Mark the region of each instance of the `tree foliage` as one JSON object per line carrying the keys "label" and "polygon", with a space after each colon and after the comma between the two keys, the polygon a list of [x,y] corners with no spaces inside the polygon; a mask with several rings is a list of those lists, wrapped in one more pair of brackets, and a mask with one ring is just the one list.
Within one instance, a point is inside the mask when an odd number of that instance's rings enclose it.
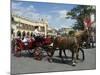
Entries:
{"label": "tree foliage", "polygon": [[65,18],[69,18],[77,20],[76,21],[73,27],[75,29],[79,29],[83,30],[84,29],[84,25],[83,21],[86,16],[87,16],[91,17],[90,16],[93,12],[95,15],[95,11],[96,11],[94,7],[96,6],[92,6],[82,5],[77,5],[76,7],[71,10],[71,11],[67,13],[67,17]]}

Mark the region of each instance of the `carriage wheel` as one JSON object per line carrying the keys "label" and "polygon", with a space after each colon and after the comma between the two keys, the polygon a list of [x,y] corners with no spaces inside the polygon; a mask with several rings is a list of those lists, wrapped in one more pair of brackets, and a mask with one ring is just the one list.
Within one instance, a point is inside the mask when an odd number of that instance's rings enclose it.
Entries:
{"label": "carriage wheel", "polygon": [[14,56],[20,57],[21,55],[21,49],[20,48],[16,46],[14,52]]}
{"label": "carriage wheel", "polygon": [[42,50],[40,47],[36,47],[34,50],[33,54],[34,58],[34,59],[38,60],[42,60],[43,55]]}

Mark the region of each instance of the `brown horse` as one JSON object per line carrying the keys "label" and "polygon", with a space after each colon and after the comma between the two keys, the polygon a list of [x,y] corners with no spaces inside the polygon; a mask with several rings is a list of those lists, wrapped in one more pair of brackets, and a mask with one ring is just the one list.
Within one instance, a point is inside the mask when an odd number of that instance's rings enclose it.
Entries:
{"label": "brown horse", "polygon": [[[67,49],[71,51],[72,53],[72,65],[75,65],[77,54],[78,56],[79,47],[76,37],[67,36],[65,37],[56,37],[53,43],[53,47],[52,56],[53,56],[56,49],[57,48],[59,48],[59,54],[63,62],[62,51],[63,51],[66,57],[65,49],[66,50]],[[83,54],[85,53],[83,52],[82,50]],[[76,57],[75,55],[76,53]],[[84,58],[84,55],[83,56]]]}
{"label": "brown horse", "polygon": [[88,30],[85,30],[81,31],[75,32],[74,36],[75,36],[80,47],[82,47],[83,43],[86,42],[86,48],[88,46],[89,42],[89,38],[90,34]]}
{"label": "brown horse", "polygon": [[[59,48],[59,54],[63,62],[62,51],[63,51],[65,56],[66,56],[65,49],[67,49],[71,51],[72,53],[72,61],[74,65],[75,62],[77,58],[78,60],[79,55],[79,51],[81,51],[83,56],[83,61],[85,59],[84,54],[84,50],[83,52],[82,46],[83,42],[87,42],[89,38],[89,31],[87,30],[82,30],[84,31],[79,31],[74,33],[73,36],[57,37],[55,38],[53,42],[53,51],[51,51],[52,53],[51,57],[52,56],[53,56],[56,49],[57,48]],[[76,53],[76,57],[74,59],[74,56]]]}

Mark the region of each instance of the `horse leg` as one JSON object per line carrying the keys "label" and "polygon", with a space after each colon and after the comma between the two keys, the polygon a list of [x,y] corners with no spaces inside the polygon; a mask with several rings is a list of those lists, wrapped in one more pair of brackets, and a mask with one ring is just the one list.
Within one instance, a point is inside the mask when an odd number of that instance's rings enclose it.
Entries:
{"label": "horse leg", "polygon": [[59,57],[63,56],[62,55],[62,50],[59,50]]}
{"label": "horse leg", "polygon": [[76,66],[74,55],[75,55],[75,52],[72,52],[72,66]]}
{"label": "horse leg", "polygon": [[64,64],[64,60],[62,56],[62,49],[60,49],[59,54],[62,61]]}
{"label": "horse leg", "polygon": [[94,41],[92,41],[92,48],[94,48]]}
{"label": "horse leg", "polygon": [[79,60],[79,48],[76,52],[76,59]]}
{"label": "horse leg", "polygon": [[65,56],[66,58],[67,56],[64,48],[63,52]]}
{"label": "horse leg", "polygon": [[84,51],[82,48],[78,48],[80,49],[78,50],[82,52],[82,57],[83,55],[82,60],[84,61],[85,60],[85,56]]}

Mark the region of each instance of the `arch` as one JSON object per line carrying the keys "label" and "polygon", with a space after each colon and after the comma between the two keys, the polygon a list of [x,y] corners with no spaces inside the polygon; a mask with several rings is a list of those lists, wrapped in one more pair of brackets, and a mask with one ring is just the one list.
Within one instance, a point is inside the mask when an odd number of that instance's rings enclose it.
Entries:
{"label": "arch", "polygon": [[20,36],[21,38],[21,31],[17,31],[17,36]]}
{"label": "arch", "polygon": [[26,34],[26,32],[24,30],[22,33],[23,38]]}
{"label": "arch", "polygon": [[33,36],[33,32],[31,32],[31,38]]}
{"label": "arch", "polygon": [[29,34],[31,33],[27,32],[27,36],[31,35]]}

